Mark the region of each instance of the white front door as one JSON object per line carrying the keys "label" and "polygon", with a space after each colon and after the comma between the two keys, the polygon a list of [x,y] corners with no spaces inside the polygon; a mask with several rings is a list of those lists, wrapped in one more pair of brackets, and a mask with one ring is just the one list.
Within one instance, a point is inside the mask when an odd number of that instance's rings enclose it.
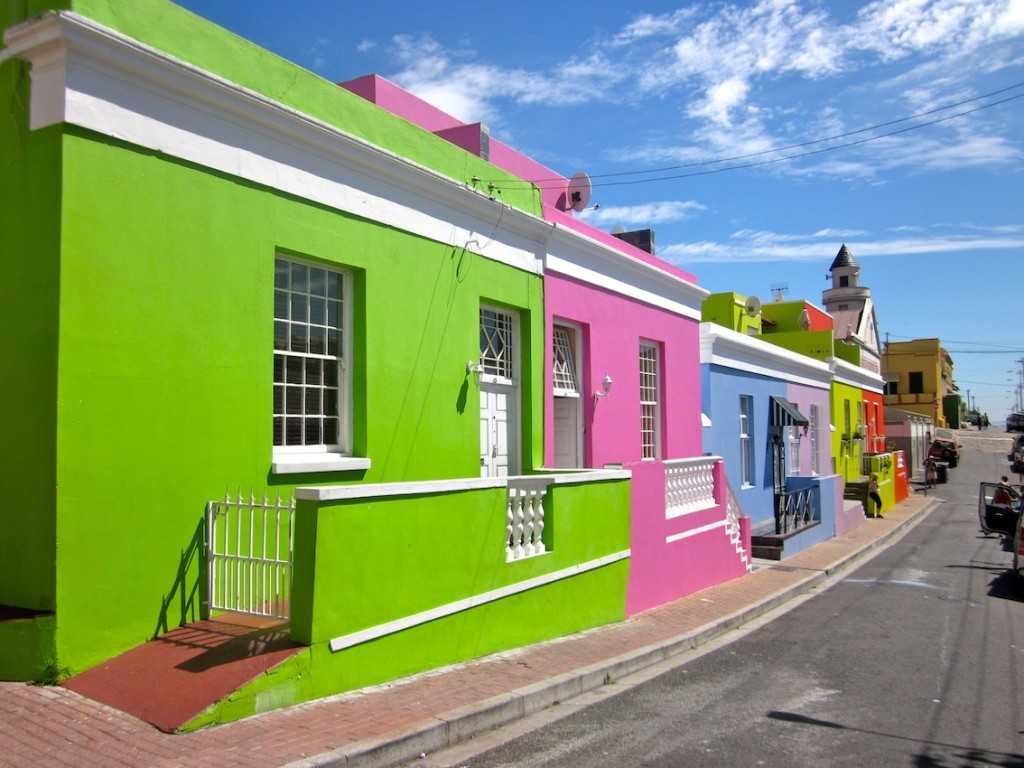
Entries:
{"label": "white front door", "polygon": [[553,362],[552,379],[553,395],[554,461],[557,468],[579,468],[583,466],[582,441],[580,430],[582,401],[578,374],[579,346],[580,332],[576,327],[557,323],[553,328],[552,351]]}
{"label": "white front door", "polygon": [[554,436],[555,454],[554,459],[556,468],[578,468],[582,466],[580,452],[579,423],[580,397],[554,397]]}
{"label": "white front door", "polygon": [[514,386],[489,383],[482,383],[480,387],[480,421],[481,477],[495,477],[513,475],[517,473],[516,419],[515,408],[516,395]]}

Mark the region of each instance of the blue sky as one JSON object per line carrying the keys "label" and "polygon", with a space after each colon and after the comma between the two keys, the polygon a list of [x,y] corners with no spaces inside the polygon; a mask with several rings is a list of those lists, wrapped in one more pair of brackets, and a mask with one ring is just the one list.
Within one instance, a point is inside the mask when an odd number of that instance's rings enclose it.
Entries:
{"label": "blue sky", "polygon": [[956,383],[996,422],[1012,410],[1024,360],[1024,333],[1019,308],[1024,289],[1024,0],[757,0],[750,2],[591,1],[586,3],[379,2],[359,7],[330,0],[180,0],[184,7],[334,82],[378,73],[467,122],[484,121],[497,138],[567,176],[583,170],[595,184],[587,219],[603,228],[654,228],[658,255],[694,273],[707,290],[820,302],[828,268],[841,245],[847,243],[862,267],[861,282],[872,290],[882,337],[895,341],[938,336],[954,358]]}

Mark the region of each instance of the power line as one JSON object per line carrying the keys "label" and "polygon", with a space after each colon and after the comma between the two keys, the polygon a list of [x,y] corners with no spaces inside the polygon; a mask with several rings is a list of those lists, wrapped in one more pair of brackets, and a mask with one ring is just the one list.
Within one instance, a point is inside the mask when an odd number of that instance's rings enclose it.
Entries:
{"label": "power line", "polygon": [[[639,171],[630,171],[602,174],[593,174],[591,178],[605,178],[639,174],[652,174],[735,161],[811,146],[889,127],[898,124],[918,119],[1024,87],[1022,82],[992,92],[938,107],[923,112],[840,134],[761,151],[719,159]],[[1020,94],[997,102],[945,117],[940,120],[928,122],[912,128],[926,127],[940,121],[968,114],[1024,96]],[[893,134],[870,138],[881,138]]]}
{"label": "power line", "polygon": [[[938,107],[922,112],[836,135],[730,157],[657,168],[589,175],[591,179],[614,179],[624,176],[662,174],[674,171],[723,164],[817,145],[867,133],[954,109],[1024,87],[1024,81],[985,94]],[[728,171],[764,166],[852,147],[887,138],[934,125],[1007,103],[1024,97],[1021,93],[954,113],[892,131],[830,146],[764,160],[665,176],[617,181],[596,182],[593,186],[616,186],[631,185],[722,173]],[[544,188],[564,184],[566,179],[560,177],[521,182]],[[505,180],[502,185],[508,186],[517,182]]]}
{"label": "power line", "polygon": [[860,145],[909,132],[970,114],[1014,100],[1024,98],[1024,94],[1019,94],[998,101],[897,130],[837,145],[767,160],[739,164],[720,168],[639,180],[599,183],[593,186],[609,186],[632,185],[654,181],[670,180],[705,175],[711,175],[728,171],[743,169],[773,164],[829,152]]}

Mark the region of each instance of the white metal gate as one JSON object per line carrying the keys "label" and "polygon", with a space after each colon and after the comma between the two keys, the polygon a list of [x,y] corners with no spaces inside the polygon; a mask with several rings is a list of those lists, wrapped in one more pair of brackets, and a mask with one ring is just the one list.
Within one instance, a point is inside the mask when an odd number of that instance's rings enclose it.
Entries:
{"label": "white metal gate", "polygon": [[205,615],[220,610],[284,619],[289,619],[294,529],[294,498],[282,500],[279,492],[275,500],[264,495],[261,501],[252,492],[246,500],[240,492],[235,500],[226,494],[224,501],[208,501],[206,513],[207,586],[208,596]]}

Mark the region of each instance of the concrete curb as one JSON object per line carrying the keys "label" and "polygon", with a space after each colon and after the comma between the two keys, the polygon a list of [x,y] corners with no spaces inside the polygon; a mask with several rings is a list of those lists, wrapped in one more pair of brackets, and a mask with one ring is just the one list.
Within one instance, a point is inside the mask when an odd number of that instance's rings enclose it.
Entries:
{"label": "concrete curb", "polygon": [[287,764],[284,768],[327,768],[337,766],[349,766],[353,768],[390,768],[423,755],[453,746],[476,735],[517,721],[559,702],[563,702],[702,646],[723,635],[754,620],[823,584],[837,573],[858,564],[870,554],[893,542],[907,532],[944,500],[933,498],[887,533],[845,554],[829,565],[809,572],[807,576],[766,598],[696,629],[654,645],[646,646],[616,657],[448,712],[422,722],[403,733],[353,743],[322,754]]}

